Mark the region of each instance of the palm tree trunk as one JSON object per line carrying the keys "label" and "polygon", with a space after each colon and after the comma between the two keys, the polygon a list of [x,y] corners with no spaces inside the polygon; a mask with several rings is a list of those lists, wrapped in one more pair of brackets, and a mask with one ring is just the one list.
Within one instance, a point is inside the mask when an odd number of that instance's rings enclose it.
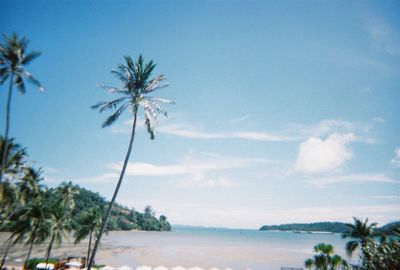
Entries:
{"label": "palm tree trunk", "polygon": [[90,256],[91,245],[92,239],[92,235],[93,231],[91,231],[89,235],[89,241],[87,255],[85,263],[86,265],[85,264],[86,268],[89,262]]}
{"label": "palm tree trunk", "polygon": [[116,187],[111,201],[107,210],[106,214],[103,219],[100,231],[95,243],[88,265],[87,269],[90,270],[94,261],[96,254],[102,235],[104,231],[114,203],[116,199],[117,195],[123,179],[127,165],[130,155],[132,148],[133,143],[134,141],[136,124],[137,120],[137,116],[138,106],[134,106],[134,118],[129,146],[121,172],[118,182]]}
{"label": "palm tree trunk", "polygon": [[10,80],[8,94],[6,112],[6,122],[4,138],[3,154],[1,162],[0,175],[0,183],[2,182],[4,169],[6,160],[7,160],[8,140],[9,127],[10,117],[10,111],[12,94],[12,90],[14,73],[12,73],[10,77]]}
{"label": "palm tree trunk", "polygon": [[46,268],[47,270],[48,259],[49,261],[51,251],[53,244],[55,235],[53,234],[51,238],[51,240],[48,248],[46,254]]}
{"label": "palm tree trunk", "polygon": [[3,257],[0,265],[0,269],[3,269],[4,264],[10,248],[11,248],[13,240],[11,237],[9,240],[8,238],[8,243]]}
{"label": "palm tree trunk", "polygon": [[30,259],[31,254],[33,247],[36,237],[36,232],[37,228],[35,228],[33,233],[33,237],[28,251],[26,259],[24,263],[24,267],[26,270],[29,261]]}

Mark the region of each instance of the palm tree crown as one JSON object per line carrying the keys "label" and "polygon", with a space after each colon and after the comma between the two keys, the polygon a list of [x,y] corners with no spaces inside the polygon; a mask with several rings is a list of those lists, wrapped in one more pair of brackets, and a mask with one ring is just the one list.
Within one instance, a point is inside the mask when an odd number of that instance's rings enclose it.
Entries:
{"label": "palm tree crown", "polygon": [[165,103],[173,104],[175,103],[171,100],[148,96],[151,93],[159,89],[167,86],[165,75],[160,75],[150,79],[151,74],[156,65],[151,61],[146,64],[144,64],[141,54],[134,65],[132,58],[128,56],[125,56],[125,60],[126,64],[121,64],[111,71],[116,77],[122,81],[124,87],[120,88],[112,87],[101,84],[100,86],[112,93],[122,94],[122,97],[109,101],[101,102],[91,107],[94,109],[99,109],[100,112],[110,109],[116,110],[104,122],[102,127],[107,127],[114,123],[123,112],[125,109],[129,108],[133,114],[135,113],[140,105],[144,110],[145,124],[152,140],[154,137],[154,125],[157,120],[158,113],[161,113],[167,117],[167,112],[160,104]]}
{"label": "palm tree crown", "polygon": [[27,52],[27,47],[29,43],[28,39],[24,37],[20,39],[14,32],[11,36],[4,35],[5,44],[0,44],[0,84],[2,84],[11,76],[13,76],[13,81],[21,93],[23,94],[26,92],[25,87],[24,78],[38,87],[40,91],[44,91],[42,84],[34,77],[28,71],[24,70],[24,66],[28,65],[34,59],[41,55],[41,53],[36,51]]}
{"label": "palm tree crown", "polygon": [[358,247],[360,243],[362,248],[367,246],[369,242],[373,242],[373,237],[379,236],[376,230],[377,223],[368,224],[368,218],[364,220],[354,217],[354,224],[346,224],[349,229],[343,233],[342,238],[349,238],[354,239],[347,242],[346,247],[346,252],[351,256]]}

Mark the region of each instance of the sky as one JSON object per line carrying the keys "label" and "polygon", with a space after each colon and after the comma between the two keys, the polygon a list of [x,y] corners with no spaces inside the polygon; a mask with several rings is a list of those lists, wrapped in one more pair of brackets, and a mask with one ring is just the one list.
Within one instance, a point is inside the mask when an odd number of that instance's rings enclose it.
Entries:
{"label": "sky", "polygon": [[[46,186],[55,186],[64,181],[71,181],[110,199],[118,179],[129,141],[132,116],[128,111],[110,128],[100,128],[108,114],[91,110],[90,106],[116,97],[98,87],[99,83],[122,86],[109,71],[124,61],[123,56],[129,55],[136,59],[141,53],[146,61],[153,60],[157,63],[153,75],[165,74],[170,85],[155,94],[159,97],[172,99],[177,103],[167,107],[169,118],[160,118],[156,127],[156,139],[151,142],[144,126],[141,112],[132,154],[117,202],[139,210],[150,204],[158,215],[163,214],[174,224],[258,229],[261,225],[298,222],[337,221],[351,222],[354,216],[385,224],[400,218],[400,38],[400,1],[182,1],[17,1],[3,0],[0,12],[0,32],[7,34],[15,32],[30,39],[29,50],[40,50],[43,54],[26,68],[44,84],[44,94],[30,85],[25,96],[14,91],[11,118],[11,136],[28,149],[32,165],[43,168]],[[0,86],[0,129],[4,132],[6,84]]]}

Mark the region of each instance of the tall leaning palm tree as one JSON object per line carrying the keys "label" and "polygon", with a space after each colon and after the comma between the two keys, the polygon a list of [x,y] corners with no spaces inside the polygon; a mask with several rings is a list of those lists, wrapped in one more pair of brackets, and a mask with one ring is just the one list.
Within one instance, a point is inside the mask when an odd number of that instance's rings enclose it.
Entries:
{"label": "tall leaning palm tree", "polygon": [[151,61],[145,64],[141,54],[135,64],[130,56],[125,56],[125,64],[121,64],[111,71],[123,84],[121,88],[101,86],[112,93],[121,95],[122,96],[111,101],[101,102],[91,107],[94,109],[99,109],[100,112],[111,109],[115,111],[104,121],[102,127],[107,127],[113,124],[118,118],[127,108],[131,111],[133,119],[129,144],[118,182],[115,189],[113,196],[102,222],[102,225],[91,255],[88,266],[88,270],[90,270],[96,255],[97,250],[111,211],[121,185],[130,156],[134,139],[139,107],[143,108],[146,127],[151,139],[155,139],[154,132],[154,125],[157,119],[158,112],[167,116],[167,111],[161,105],[165,103],[174,104],[174,102],[170,100],[149,96],[154,92],[159,89],[167,86],[165,75],[161,75],[151,78],[151,75],[156,65]]}
{"label": "tall leaning palm tree", "polygon": [[39,88],[39,90],[44,91],[44,89],[42,85],[32,74],[25,70],[25,66],[29,64],[34,59],[41,55],[41,53],[35,51],[27,53],[27,47],[29,42],[27,38],[20,38],[14,33],[10,36],[4,35],[5,43],[0,45],[0,86],[8,79],[9,81],[6,110],[6,116],[4,138],[4,146],[3,153],[0,171],[0,182],[2,181],[4,164],[7,157],[6,155],[8,146],[7,146],[10,123],[10,116],[12,93],[12,89],[14,84],[22,95],[26,92],[24,78]]}

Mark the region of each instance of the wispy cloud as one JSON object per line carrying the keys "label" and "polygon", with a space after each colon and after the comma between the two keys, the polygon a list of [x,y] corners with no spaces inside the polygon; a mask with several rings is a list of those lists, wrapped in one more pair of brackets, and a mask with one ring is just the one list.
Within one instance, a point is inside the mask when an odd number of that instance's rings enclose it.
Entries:
{"label": "wispy cloud", "polygon": [[279,135],[266,132],[245,131],[225,132],[206,132],[197,130],[187,125],[179,124],[174,125],[168,125],[160,126],[157,130],[161,133],[173,135],[181,137],[189,138],[194,139],[243,139],[261,141],[279,142],[288,141],[293,141],[297,139],[283,135]]}
{"label": "wispy cloud", "polygon": [[392,164],[397,167],[400,167],[400,147],[399,147],[395,149],[394,154],[395,154],[392,160],[391,159],[391,164]]}
{"label": "wispy cloud", "polygon": [[391,55],[400,56],[400,36],[398,32],[394,28],[390,26],[390,24],[381,18],[374,16],[369,15],[365,20],[366,24],[366,30],[370,37],[373,46],[380,51],[382,51]]}
{"label": "wispy cloud", "polygon": [[375,196],[372,196],[372,198],[382,200],[388,200],[393,201],[400,200],[400,195],[379,195]]}
{"label": "wispy cloud", "polygon": [[374,174],[355,174],[339,175],[319,177],[306,180],[306,182],[315,186],[321,187],[325,187],[329,185],[339,184],[346,183],[357,183],[366,182],[387,183],[400,184],[400,181],[387,176],[387,175],[380,173]]}
{"label": "wispy cloud", "polygon": [[[140,162],[129,162],[125,174],[127,177],[132,176],[152,176],[154,177],[177,176],[181,177],[176,182],[176,187],[229,187],[233,183],[225,177],[217,175],[217,176],[210,174],[213,172],[219,172],[227,170],[237,169],[250,167],[262,164],[276,164],[281,162],[267,159],[253,158],[240,158],[223,156],[211,153],[203,153],[196,156],[192,154],[188,155],[180,161],[174,164],[164,165]],[[111,163],[106,165],[108,172],[101,175],[81,178],[76,181],[83,182],[98,183],[115,182],[122,167],[122,162]]]}
{"label": "wispy cloud", "polygon": [[[176,136],[184,138],[204,140],[241,139],[244,140],[250,140],[264,142],[293,142],[303,140],[313,136],[326,136],[335,133],[354,133],[354,141],[366,143],[375,143],[374,139],[367,136],[376,121],[372,121],[372,123],[368,124],[347,121],[335,119],[325,119],[313,124],[306,125],[304,124],[289,124],[272,132],[266,131],[261,131],[247,130],[243,127],[241,130],[216,132],[197,128],[195,125],[180,122],[176,123],[167,124],[163,122],[156,128],[156,132],[158,133]],[[133,121],[129,120],[111,128],[111,132],[116,133],[129,133]],[[144,128],[143,120],[137,124],[139,128]],[[248,116],[246,116],[232,120],[239,121]]]}

